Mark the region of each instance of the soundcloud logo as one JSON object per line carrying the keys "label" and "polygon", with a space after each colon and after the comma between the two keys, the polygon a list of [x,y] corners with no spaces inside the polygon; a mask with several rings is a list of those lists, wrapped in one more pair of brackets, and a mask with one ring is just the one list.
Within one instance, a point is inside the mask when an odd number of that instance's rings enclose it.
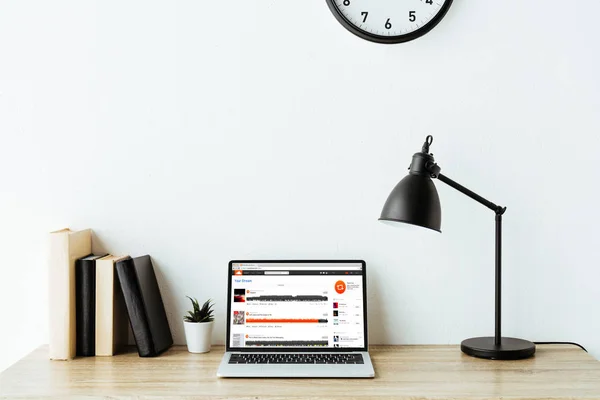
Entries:
{"label": "soundcloud logo", "polygon": [[346,290],[346,285],[344,281],[338,280],[335,284],[335,291],[339,294],[343,294]]}

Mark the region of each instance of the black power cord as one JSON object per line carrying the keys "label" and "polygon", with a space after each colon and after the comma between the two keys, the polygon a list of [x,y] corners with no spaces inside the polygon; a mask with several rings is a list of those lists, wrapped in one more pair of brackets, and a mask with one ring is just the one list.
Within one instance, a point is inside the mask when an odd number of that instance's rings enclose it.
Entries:
{"label": "black power cord", "polygon": [[576,346],[580,348],[586,352],[588,352],[587,349],[580,344],[573,342],[534,342],[534,344],[539,345],[572,345]]}

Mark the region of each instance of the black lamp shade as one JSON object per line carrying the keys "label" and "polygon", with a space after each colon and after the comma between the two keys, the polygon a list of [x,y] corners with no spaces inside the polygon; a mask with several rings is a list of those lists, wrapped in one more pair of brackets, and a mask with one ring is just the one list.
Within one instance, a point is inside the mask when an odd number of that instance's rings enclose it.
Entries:
{"label": "black lamp shade", "polygon": [[387,200],[383,208],[379,220],[404,223],[415,225],[441,232],[441,208],[438,194],[434,184],[429,176],[423,175],[409,174],[398,183],[392,191]]}

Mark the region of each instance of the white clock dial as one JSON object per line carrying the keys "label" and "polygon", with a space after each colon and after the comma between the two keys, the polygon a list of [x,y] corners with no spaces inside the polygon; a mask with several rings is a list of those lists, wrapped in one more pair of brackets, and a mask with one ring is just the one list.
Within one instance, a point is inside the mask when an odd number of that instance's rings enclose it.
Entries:
{"label": "white clock dial", "polygon": [[395,43],[407,41],[418,37],[432,29],[443,17],[450,6],[452,0],[327,0],[329,6],[336,17],[348,30],[366,39],[384,43]]}

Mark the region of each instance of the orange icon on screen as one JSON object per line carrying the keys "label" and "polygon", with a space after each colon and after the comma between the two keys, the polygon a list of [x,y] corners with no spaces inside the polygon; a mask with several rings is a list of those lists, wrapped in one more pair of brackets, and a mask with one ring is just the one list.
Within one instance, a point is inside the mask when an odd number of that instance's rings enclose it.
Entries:
{"label": "orange icon on screen", "polygon": [[241,275],[244,273],[240,270],[236,270],[234,273],[234,275]]}
{"label": "orange icon on screen", "polygon": [[346,285],[344,281],[338,280],[335,284],[335,290],[338,294],[342,294],[344,293],[346,289]]}

